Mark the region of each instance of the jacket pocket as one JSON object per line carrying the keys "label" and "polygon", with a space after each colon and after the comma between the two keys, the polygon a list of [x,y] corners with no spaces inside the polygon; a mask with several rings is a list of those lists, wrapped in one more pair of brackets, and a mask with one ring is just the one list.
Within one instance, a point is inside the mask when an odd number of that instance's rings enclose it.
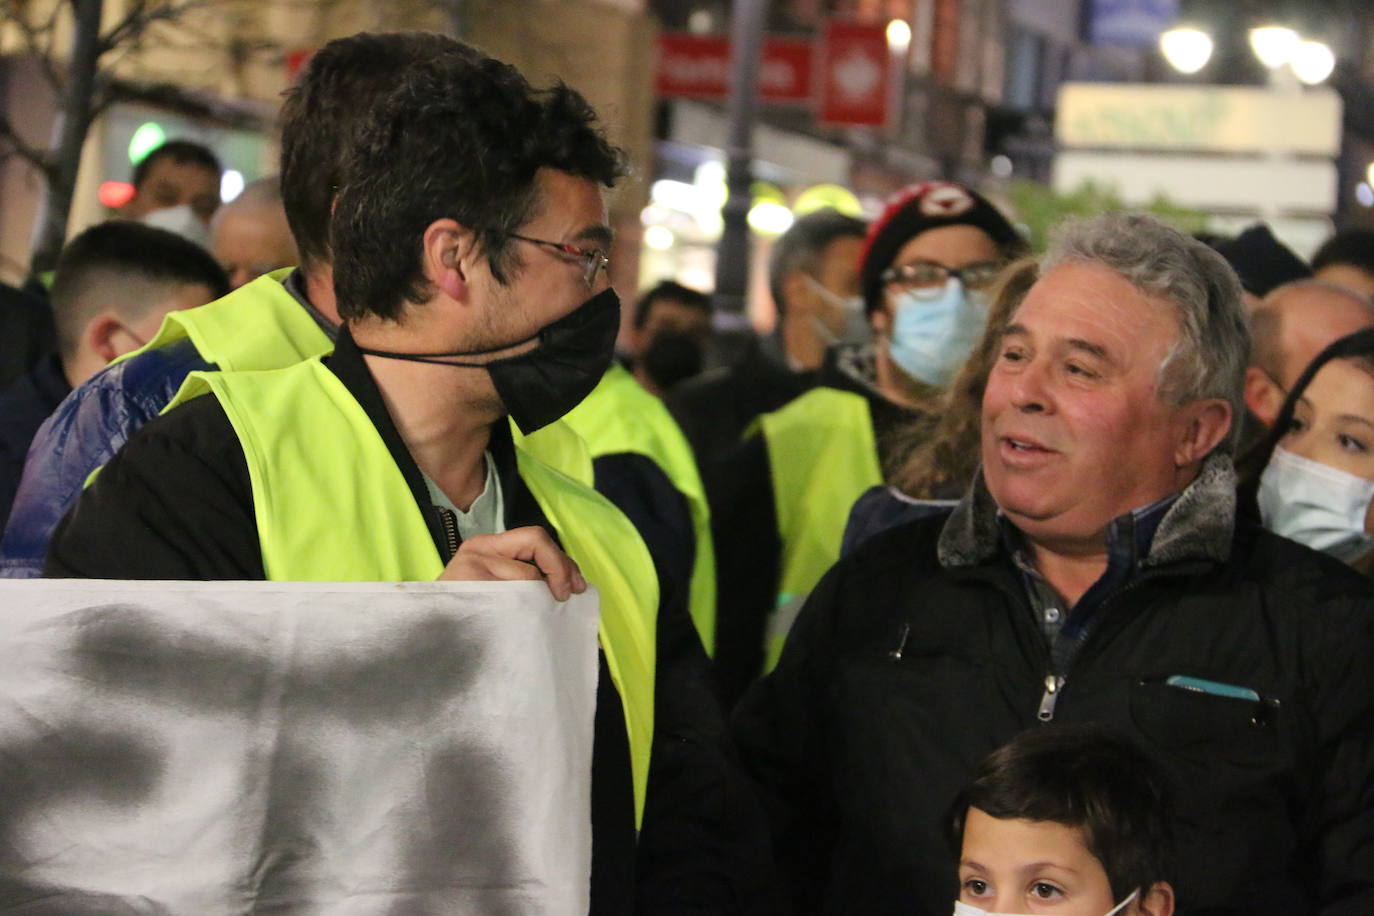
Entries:
{"label": "jacket pocket", "polygon": [[1272,762],[1278,743],[1277,733],[1280,702],[1247,685],[1181,675],[1162,675],[1140,679],[1132,685],[1130,702],[1131,714],[1137,728],[1159,747],[1185,757],[1210,760],[1223,759],[1237,766],[1261,766]]}

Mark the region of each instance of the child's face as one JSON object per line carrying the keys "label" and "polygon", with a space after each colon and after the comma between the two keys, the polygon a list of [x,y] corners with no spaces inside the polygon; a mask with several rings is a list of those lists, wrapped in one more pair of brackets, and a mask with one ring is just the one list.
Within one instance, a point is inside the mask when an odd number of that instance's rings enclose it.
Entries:
{"label": "child's face", "polygon": [[1086,847],[1080,829],[1053,822],[994,818],[973,806],[967,811],[959,872],[961,901],[989,912],[1013,914],[1061,914],[1065,916],[1103,916],[1115,907],[1108,876],[1101,864]]}

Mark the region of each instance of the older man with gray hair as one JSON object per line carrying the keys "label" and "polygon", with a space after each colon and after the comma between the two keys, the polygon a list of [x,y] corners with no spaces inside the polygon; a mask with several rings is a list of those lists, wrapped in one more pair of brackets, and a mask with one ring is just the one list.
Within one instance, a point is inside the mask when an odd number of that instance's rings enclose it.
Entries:
{"label": "older man with gray hair", "polygon": [[[1374,601],[1365,582],[1340,564],[1237,517],[1231,453],[1249,345],[1238,282],[1221,258],[1205,246],[1145,216],[1115,214],[1065,226],[1005,331],[982,401],[982,471],[956,509],[878,535],[830,571],[803,610],[776,670],[747,696],[736,715],[737,739],[770,807],[774,839],[799,912],[946,913],[975,864],[957,862],[947,839],[950,807],[982,757],[1020,732],[1047,722],[1096,722],[1130,736],[1160,762],[1176,783],[1177,862],[1171,875],[1181,913],[1374,913]],[[1170,914],[1176,903],[1165,889],[1112,887],[1126,914]],[[1036,873],[1025,880],[1027,902],[1071,899],[1074,875]],[[1097,849],[1091,835],[1083,838],[1099,860],[1120,851]]]}

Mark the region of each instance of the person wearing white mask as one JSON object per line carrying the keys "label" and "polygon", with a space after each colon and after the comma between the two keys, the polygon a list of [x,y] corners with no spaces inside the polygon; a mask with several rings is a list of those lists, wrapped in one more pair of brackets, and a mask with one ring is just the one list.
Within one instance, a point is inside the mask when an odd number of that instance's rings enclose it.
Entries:
{"label": "person wearing white mask", "polygon": [[1374,436],[1374,328],[1342,337],[1319,355],[1298,380],[1276,424],[1258,486],[1257,501],[1263,523],[1270,530],[1335,557],[1368,574],[1374,570]]}
{"label": "person wearing white mask", "polygon": [[912,443],[910,428],[932,420],[943,391],[973,350],[986,321],[987,292],[1008,262],[1026,251],[1025,241],[1003,214],[975,190],[939,180],[910,186],[893,197],[869,228],[858,259],[858,287],[869,330],[864,339],[831,346],[813,388],[777,410],[764,414],[734,460],[728,477],[735,490],[716,517],[721,608],[718,613],[716,668],[728,679],[727,696],[773,665],[796,613],[822,574],[839,558],[843,531],[852,506],[866,490],[885,482],[884,469],[900,467]]}
{"label": "person wearing white mask", "polygon": [[1016,916],[1047,913],[1069,916],[1171,916],[1175,907],[1174,889],[1167,879],[1172,855],[1170,793],[1166,779],[1149,757],[1130,740],[1101,728],[1080,726],[1048,726],[1023,733],[988,756],[954,806],[953,841],[960,850],[958,897],[953,916]]}
{"label": "person wearing white mask", "polygon": [[134,195],[120,210],[120,217],[152,223],[158,227],[186,235],[188,230],[195,235],[192,240],[208,248],[208,225],[221,201],[220,186],[222,167],[214,152],[202,144],[175,138],[150,151],[135,167],[131,182],[135,190]]}

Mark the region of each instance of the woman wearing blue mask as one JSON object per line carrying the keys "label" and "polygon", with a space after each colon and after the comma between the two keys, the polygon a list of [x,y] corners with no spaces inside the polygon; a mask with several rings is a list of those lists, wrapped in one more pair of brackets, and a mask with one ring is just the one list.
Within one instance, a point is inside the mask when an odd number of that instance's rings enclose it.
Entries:
{"label": "woman wearing blue mask", "polygon": [[851,508],[863,492],[885,481],[883,469],[902,466],[911,446],[910,429],[930,427],[943,408],[942,394],[971,353],[987,320],[987,293],[1005,265],[1027,248],[1017,230],[992,204],[972,189],[950,182],[929,182],[909,187],[893,197],[869,229],[860,257],[859,274],[863,313],[872,332],[868,340],[839,343],[828,350],[814,388],[775,411],[764,414],[720,475],[733,489],[720,508],[713,506],[720,588],[716,664],[724,695],[731,697],[776,659],[795,615],[818,580],[840,556],[841,540]]}
{"label": "woman wearing blue mask", "polygon": [[1343,337],[1318,355],[1295,384],[1268,440],[1245,459],[1261,520],[1268,529],[1336,557],[1367,574],[1374,573],[1374,415],[1374,328]]}

